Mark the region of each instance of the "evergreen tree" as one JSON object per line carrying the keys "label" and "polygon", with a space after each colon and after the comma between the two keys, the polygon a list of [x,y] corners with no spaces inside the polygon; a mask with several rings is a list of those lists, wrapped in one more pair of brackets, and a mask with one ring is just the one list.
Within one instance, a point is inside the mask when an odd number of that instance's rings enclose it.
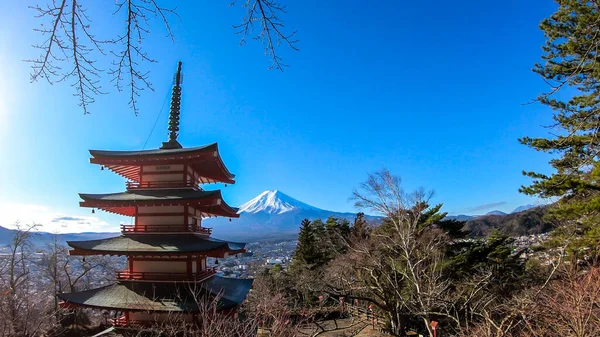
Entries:
{"label": "evergreen tree", "polygon": [[317,242],[315,235],[314,228],[310,220],[304,219],[301,224],[300,230],[298,236],[298,243],[294,254],[291,268],[294,269],[311,267],[311,265],[315,263],[316,257],[318,255]]}
{"label": "evergreen tree", "polygon": [[327,220],[325,226],[327,234],[327,241],[323,243],[325,243],[326,247],[324,247],[323,252],[326,257],[328,261],[333,259],[337,256],[346,252],[347,248],[347,243],[349,238],[350,232],[350,225],[349,221],[345,219],[341,219],[331,216]]}
{"label": "evergreen tree", "polygon": [[330,238],[335,235],[339,232],[339,228],[338,219],[332,215],[332,216],[329,217],[325,223],[325,228],[327,231],[327,236]]}
{"label": "evergreen tree", "polygon": [[321,219],[317,219],[313,221],[311,225],[311,229],[314,234],[314,235],[317,240],[322,242],[322,241],[327,239],[327,234],[326,227],[325,225]]}
{"label": "evergreen tree", "polygon": [[448,256],[445,265],[446,276],[455,281],[469,279],[474,279],[476,274],[483,270],[491,272],[490,282],[490,286],[487,291],[494,292],[496,296],[509,296],[512,292],[520,289],[520,282],[525,275],[525,266],[526,262],[518,252],[513,253],[511,248],[515,240],[501,233],[497,230],[493,230],[485,240],[469,241],[460,241],[448,246]]}
{"label": "evergreen tree", "polygon": [[338,223],[338,226],[341,237],[345,240],[347,240],[348,239],[351,232],[351,228],[350,223],[347,219],[340,219]]}
{"label": "evergreen tree", "polygon": [[452,239],[458,239],[465,238],[469,234],[468,231],[464,231],[463,228],[466,222],[467,221],[461,221],[453,219],[445,219],[435,223]]}
{"label": "evergreen tree", "polygon": [[[573,224],[582,227],[570,233],[577,232],[583,233],[581,245],[596,247],[600,241],[600,234],[596,224],[599,222],[600,198],[600,166],[598,154],[600,150],[600,73],[599,51],[600,39],[600,2],[586,0],[560,0],[558,10],[542,22],[540,26],[546,37],[542,58],[544,62],[536,64],[533,70],[554,87],[551,92],[538,97],[539,102],[555,111],[554,117],[556,131],[553,136],[546,138],[521,138],[520,142],[537,150],[554,154],[555,158],[549,162],[556,171],[550,175],[533,172],[523,172],[534,180],[530,186],[521,187],[520,192],[545,198],[552,197],[560,198],[558,206],[550,213],[562,220],[577,220]],[[570,98],[556,97],[551,95],[563,87],[574,89]]]}
{"label": "evergreen tree", "polygon": [[364,213],[360,212],[356,215],[353,225],[352,225],[350,237],[354,240],[362,240],[367,238],[369,234],[367,223],[364,217]]}

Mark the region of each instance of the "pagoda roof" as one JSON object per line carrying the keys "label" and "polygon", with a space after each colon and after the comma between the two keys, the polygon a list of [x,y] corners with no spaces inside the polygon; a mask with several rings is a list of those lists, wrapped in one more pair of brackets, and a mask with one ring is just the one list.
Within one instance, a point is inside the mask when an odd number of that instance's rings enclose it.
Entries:
{"label": "pagoda roof", "polygon": [[150,255],[154,256],[163,255],[173,255],[197,253],[213,257],[223,257],[224,253],[233,254],[245,252],[245,243],[230,242],[191,233],[183,234],[131,234],[108,238],[95,240],[79,241],[67,241],[67,244],[74,249],[70,254],[77,255],[96,255],[100,254],[113,255]]}
{"label": "pagoda roof", "polygon": [[225,166],[218,151],[218,144],[214,143],[209,145],[189,148],[157,149],[134,151],[115,151],[93,150],[89,151],[93,158],[89,159],[91,163],[102,165],[122,176],[136,182],[140,182],[141,172],[142,165],[166,165],[185,164],[192,168],[199,175],[198,180],[201,183],[235,183],[235,175],[230,172]]}
{"label": "pagoda roof", "polygon": [[57,294],[60,299],[71,304],[94,308],[113,309],[132,311],[179,312],[199,312],[202,308],[202,303],[198,304],[204,294],[218,298],[217,309],[222,310],[232,309],[240,305],[246,297],[252,285],[253,279],[237,279],[214,276],[201,283],[198,291],[192,290],[196,284],[133,282],[123,282],[103,287],[85,291],[70,293]]}
{"label": "pagoda roof", "polygon": [[155,149],[143,150],[123,151],[97,150],[88,150],[93,157],[119,157],[123,158],[128,157],[136,157],[140,159],[155,156],[173,156],[173,157],[193,154],[198,153],[211,152],[218,151],[218,143],[213,143],[211,144],[202,146],[187,148],[165,149]]}
{"label": "pagoda roof", "polygon": [[239,217],[237,209],[230,206],[222,200],[222,195],[220,190],[210,191],[196,190],[188,188],[182,188],[178,189],[136,189],[123,192],[102,194],[92,194],[80,193],[79,195],[84,201],[80,202],[80,206],[85,207],[93,207],[102,209],[110,212],[133,217],[137,206],[154,206],[187,205],[196,208],[207,216],[214,216]]}

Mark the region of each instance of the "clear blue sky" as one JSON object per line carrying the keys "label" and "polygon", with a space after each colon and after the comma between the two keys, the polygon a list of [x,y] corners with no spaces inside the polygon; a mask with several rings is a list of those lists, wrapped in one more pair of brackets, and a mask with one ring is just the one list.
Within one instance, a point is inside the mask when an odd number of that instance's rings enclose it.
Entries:
{"label": "clear blue sky", "polygon": [[[520,174],[523,169],[548,172],[548,157],[518,144],[517,137],[543,135],[549,132],[540,126],[551,123],[551,111],[538,105],[523,105],[548,88],[531,69],[540,56],[544,38],[537,24],[556,9],[551,0],[473,1],[281,1],[289,6],[285,25],[298,30],[300,52],[280,49],[289,67],[284,73],[268,69],[269,59],[263,55],[262,45],[252,41],[242,47],[232,27],[244,14],[240,7],[228,7],[228,1],[178,1],[180,19],[172,20],[175,43],[171,42],[160,25],[152,26],[153,35],[144,43],[147,50],[159,63],[146,65],[156,90],[144,92],[140,99],[140,115],[136,118],[127,105],[128,96],[105,84],[109,94],[98,98],[89,115],[83,115],[69,84],[29,83],[30,66],[22,60],[36,58],[39,52],[30,46],[42,40],[33,30],[39,23],[26,5],[42,1],[9,0],[0,2],[0,164],[0,202],[5,212],[41,209],[51,215],[90,216],[89,209],[78,209],[78,192],[116,192],[124,189],[123,179],[90,163],[87,149],[141,150],[169,92],[177,61],[184,61],[181,143],[187,147],[218,142],[226,165],[237,175],[237,184],[224,189],[228,204],[239,205],[267,189],[278,189],[313,206],[339,211],[355,211],[348,197],[368,173],[386,167],[402,177],[408,190],[420,186],[437,191],[435,201],[442,202],[450,213],[483,213],[493,209],[509,211],[520,205],[537,201],[517,193],[519,186],[529,181]],[[98,36],[120,30],[124,22],[110,15],[115,2],[103,1],[106,7],[89,9]],[[167,137],[167,105],[146,148],[157,148]],[[99,212],[94,216],[115,226],[121,220]]]}

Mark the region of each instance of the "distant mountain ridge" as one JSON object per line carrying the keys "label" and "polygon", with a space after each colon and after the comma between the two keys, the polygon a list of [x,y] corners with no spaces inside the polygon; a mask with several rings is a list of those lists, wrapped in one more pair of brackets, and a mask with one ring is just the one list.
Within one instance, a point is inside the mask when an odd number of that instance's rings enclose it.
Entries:
{"label": "distant mountain ridge", "polygon": [[481,215],[467,215],[463,214],[447,216],[447,219],[450,219],[462,221],[467,221],[491,215],[496,215],[500,216],[512,214],[517,213],[528,210],[533,208],[542,207],[542,205],[538,205],[526,204],[528,205],[523,205],[516,208],[510,213],[506,213],[498,210],[494,210],[490,211],[485,214]]}
{"label": "distant mountain ridge", "polygon": [[[203,221],[204,227],[212,227],[214,237],[221,239],[249,242],[264,240],[287,239],[295,239],[302,220],[326,219],[331,216],[352,222],[357,214],[346,212],[337,212],[318,208],[298,200],[278,190],[267,190],[239,206],[238,210],[239,218],[230,219],[226,218],[210,218]],[[518,207],[512,212],[508,214],[497,210],[491,211],[484,215],[454,215],[447,218],[466,222],[464,229],[470,232],[474,236],[486,235],[492,228],[497,228],[509,235],[537,234],[549,230],[552,226],[543,221],[546,206],[524,205]],[[68,241],[100,239],[120,235],[120,233],[68,233],[58,235],[57,240],[63,244]],[[40,232],[36,234],[35,239],[36,245],[40,246],[53,242],[56,234]],[[0,226],[0,245],[10,244],[12,230]],[[366,219],[372,221],[379,221],[380,217],[365,215]]]}
{"label": "distant mountain ridge", "polygon": [[[120,235],[120,232],[93,232],[71,233],[57,234],[38,231],[33,232],[32,242],[38,247],[41,247],[54,242],[55,238],[59,244],[66,245],[66,241],[91,240],[101,239]],[[11,244],[13,236],[14,230],[0,226],[0,246],[5,246]]]}

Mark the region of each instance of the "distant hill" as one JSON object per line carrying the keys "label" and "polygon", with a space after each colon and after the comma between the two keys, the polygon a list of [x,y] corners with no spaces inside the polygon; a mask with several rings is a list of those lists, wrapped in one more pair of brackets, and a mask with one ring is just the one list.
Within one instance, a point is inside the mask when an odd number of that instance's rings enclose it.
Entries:
{"label": "distant hill", "polygon": [[[321,209],[297,200],[279,190],[266,190],[251,200],[239,206],[240,218],[234,219],[218,218],[204,219],[203,226],[212,227],[214,236],[221,239],[236,240],[249,242],[255,240],[283,238],[281,239],[295,238],[299,230],[300,224],[303,219],[326,219],[330,216],[353,221],[356,215],[355,213],[344,213]],[[365,216],[372,221],[378,217]]]}
{"label": "distant hill", "polygon": [[535,208],[540,206],[536,205],[529,204],[527,205],[520,206],[514,209],[511,213],[516,213],[530,209]]}
{"label": "distant hill", "polygon": [[[119,235],[122,233],[68,233],[64,234],[58,234],[57,240],[59,244],[66,245],[66,241],[88,240],[101,239]],[[55,234],[46,232],[34,232],[32,243],[38,247],[41,247],[54,242]],[[5,246],[10,244],[13,236],[14,230],[9,229],[0,226],[0,246]]]}
{"label": "distant hill", "polygon": [[476,217],[467,221],[463,229],[469,232],[474,237],[487,235],[492,229],[497,228],[501,232],[511,236],[518,236],[544,233],[553,229],[553,225],[543,219],[547,211],[547,206],[542,206],[538,207],[530,207],[520,211],[501,215],[493,214]]}
{"label": "distant hill", "polygon": [[445,220],[446,219],[462,221],[467,221],[475,218],[476,216],[460,214],[458,215],[454,215],[446,216]]}

